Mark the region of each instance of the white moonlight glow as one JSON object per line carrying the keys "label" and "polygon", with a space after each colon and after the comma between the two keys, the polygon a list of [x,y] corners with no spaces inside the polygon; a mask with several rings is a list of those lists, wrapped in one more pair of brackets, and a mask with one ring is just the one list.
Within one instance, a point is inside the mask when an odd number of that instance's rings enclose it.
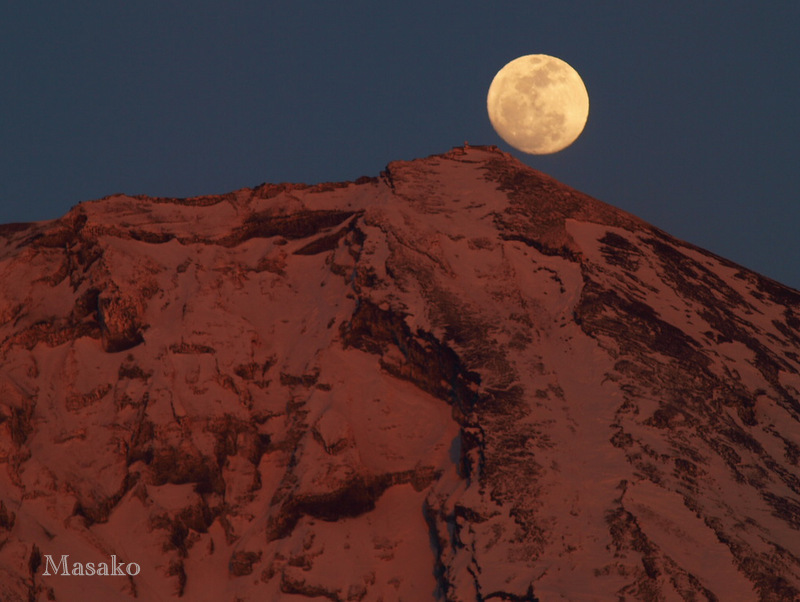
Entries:
{"label": "white moonlight glow", "polygon": [[546,154],[558,152],[573,143],[582,132],[588,116],[589,100],[585,86],[579,75],[569,64],[555,57],[539,54],[522,56],[508,63],[497,73],[490,86],[487,99],[487,107],[490,120],[495,130],[507,143],[521,151],[532,154]]}

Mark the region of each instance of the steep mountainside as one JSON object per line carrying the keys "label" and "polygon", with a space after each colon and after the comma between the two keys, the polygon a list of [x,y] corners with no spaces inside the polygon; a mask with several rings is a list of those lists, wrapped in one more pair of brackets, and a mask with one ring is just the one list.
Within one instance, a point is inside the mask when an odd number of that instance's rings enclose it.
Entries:
{"label": "steep mountainside", "polygon": [[[472,147],[415,161],[391,163],[380,176],[337,185],[266,185],[225,195],[181,200],[116,196],[79,205],[59,221],[0,226],[0,600],[330,600],[334,601],[797,600],[800,592],[800,293],[671,237],[641,220],[562,185],[494,148]],[[112,557],[140,568],[136,576],[53,575],[55,569],[111,562]]]}

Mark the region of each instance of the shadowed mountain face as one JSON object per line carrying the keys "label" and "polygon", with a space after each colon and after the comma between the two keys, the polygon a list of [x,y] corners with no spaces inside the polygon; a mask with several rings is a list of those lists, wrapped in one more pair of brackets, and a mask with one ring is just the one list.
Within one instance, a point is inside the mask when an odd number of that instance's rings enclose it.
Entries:
{"label": "shadowed mountain face", "polygon": [[[79,205],[61,220],[0,228],[0,599],[285,600],[796,600],[800,586],[800,293],[674,238],[622,211],[581,194],[491,148],[478,147],[388,166],[379,178],[325,185],[266,185],[221,196],[179,200],[118,196]],[[117,560],[138,565],[139,574],[105,577],[52,574],[65,554],[68,571]]]}

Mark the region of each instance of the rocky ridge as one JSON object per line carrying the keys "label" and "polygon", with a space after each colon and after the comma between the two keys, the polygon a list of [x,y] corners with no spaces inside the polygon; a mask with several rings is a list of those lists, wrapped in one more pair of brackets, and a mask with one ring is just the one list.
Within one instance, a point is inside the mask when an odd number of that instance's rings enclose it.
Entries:
{"label": "rocky ridge", "polygon": [[[82,204],[58,221],[0,226],[0,522],[0,599],[120,599],[279,600],[793,600],[800,597],[800,293],[682,241],[519,163],[493,147],[471,147],[415,161],[390,163],[380,176],[336,185],[264,185],[216,197],[169,199],[117,196]],[[64,555],[81,562],[101,562],[113,554],[142,566],[136,577],[43,577],[44,558]]]}

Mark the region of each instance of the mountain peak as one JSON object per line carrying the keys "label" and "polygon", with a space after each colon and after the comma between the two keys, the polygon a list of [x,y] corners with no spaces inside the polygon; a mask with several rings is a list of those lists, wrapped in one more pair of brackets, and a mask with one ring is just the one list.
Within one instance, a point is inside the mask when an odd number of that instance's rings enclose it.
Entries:
{"label": "mountain peak", "polygon": [[[0,228],[0,431],[0,456],[6,465],[0,489],[0,598],[113,598],[413,600],[687,599],[790,600],[800,595],[800,437],[800,293],[679,240],[610,205],[567,187],[493,147],[464,147],[419,160],[391,162],[379,176],[328,185],[267,184],[222,195],[184,199],[115,196],[80,204],[60,220]],[[104,579],[42,574],[65,555],[82,566],[116,559],[139,566],[137,575]]]}

